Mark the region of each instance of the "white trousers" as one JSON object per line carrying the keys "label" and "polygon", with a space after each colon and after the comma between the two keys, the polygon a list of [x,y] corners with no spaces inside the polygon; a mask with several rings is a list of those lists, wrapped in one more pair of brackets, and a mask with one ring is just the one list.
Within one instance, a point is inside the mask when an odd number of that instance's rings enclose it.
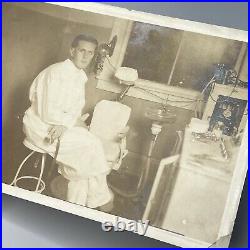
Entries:
{"label": "white trousers", "polygon": [[[103,146],[99,138],[89,132],[86,128],[80,127],[72,127],[67,130],[61,138],[59,151],[56,159],[59,166],[58,170],[60,174],[69,181],[68,183],[67,200],[71,202],[83,205],[87,205],[91,207],[100,206],[107,202],[113,197],[107,185],[106,176],[111,170],[105,157]],[[48,153],[53,157],[55,156],[56,142],[52,144],[46,143],[44,139],[47,135],[49,126],[45,124],[36,116],[31,112],[27,112],[24,118],[24,132],[26,135],[26,139],[32,144]]]}

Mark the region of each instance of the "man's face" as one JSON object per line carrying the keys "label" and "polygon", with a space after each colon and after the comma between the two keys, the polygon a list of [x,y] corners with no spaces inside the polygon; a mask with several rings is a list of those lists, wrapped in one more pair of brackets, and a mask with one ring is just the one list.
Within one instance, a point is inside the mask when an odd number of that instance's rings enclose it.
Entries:
{"label": "man's face", "polygon": [[72,58],[72,62],[74,63],[77,68],[82,69],[86,69],[89,64],[93,58],[95,53],[96,45],[93,43],[86,41],[81,40],[81,41],[78,42],[78,46],[75,48],[71,48],[70,53]]}

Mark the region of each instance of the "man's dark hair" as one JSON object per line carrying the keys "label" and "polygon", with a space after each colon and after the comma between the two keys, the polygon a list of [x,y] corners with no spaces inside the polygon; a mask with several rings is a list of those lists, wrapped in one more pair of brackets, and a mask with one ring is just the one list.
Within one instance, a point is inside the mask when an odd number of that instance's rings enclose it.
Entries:
{"label": "man's dark hair", "polygon": [[76,36],[72,42],[71,45],[72,48],[76,48],[78,45],[80,40],[81,41],[85,41],[90,42],[96,45],[97,48],[98,46],[98,42],[94,37],[87,35],[83,34],[79,34],[81,35]]}

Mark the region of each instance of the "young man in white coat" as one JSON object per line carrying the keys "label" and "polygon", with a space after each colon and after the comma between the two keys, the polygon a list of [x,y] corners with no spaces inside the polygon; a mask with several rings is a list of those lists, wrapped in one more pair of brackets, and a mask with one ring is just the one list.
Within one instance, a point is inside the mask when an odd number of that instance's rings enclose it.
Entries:
{"label": "young man in white coat", "polygon": [[70,50],[70,59],[54,64],[46,68],[36,77],[31,86],[29,96],[31,105],[26,112],[23,120],[24,126],[24,131],[26,135],[25,143],[33,145],[47,152],[53,157],[55,156],[56,146],[58,139],[60,139],[60,146],[56,160],[58,164],[58,170],[61,175],[68,180],[67,193],[67,201],[89,207],[94,208],[100,207],[112,201],[113,196],[107,185],[106,177],[110,170],[105,157],[103,148],[100,140],[89,132],[86,127],[76,126],[82,115],[82,110],[85,104],[85,85],[88,79],[85,70],[94,58],[98,43],[94,38],[84,35],[79,35],[73,40]]}

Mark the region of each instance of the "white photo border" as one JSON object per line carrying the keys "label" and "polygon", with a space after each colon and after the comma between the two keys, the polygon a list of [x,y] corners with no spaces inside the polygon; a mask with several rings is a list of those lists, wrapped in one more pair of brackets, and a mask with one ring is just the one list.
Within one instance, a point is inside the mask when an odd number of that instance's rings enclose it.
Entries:
{"label": "white photo border", "polygon": [[[246,31],[213,25],[163,16],[135,11],[117,7],[110,6],[105,4],[84,2],[47,2],[47,3],[60,6],[112,16],[119,18],[126,19],[168,27],[214,36],[246,42],[248,42],[248,32]],[[247,122],[242,142],[238,156],[227,199],[226,205],[220,227],[218,239],[218,243],[212,244],[220,247],[219,239],[225,237],[229,238],[222,246],[227,247],[229,243],[230,236],[232,232],[244,183],[248,168],[248,120]],[[2,184],[2,193],[6,194],[53,208],[99,222],[111,221],[115,221],[117,216],[64,201],[26,190],[3,183]],[[182,247],[198,247],[205,248],[212,247],[210,243],[205,242],[193,239],[162,229],[150,226],[149,226],[145,236],[159,240],[164,242]],[[124,218],[121,218],[126,224],[131,220]]]}

